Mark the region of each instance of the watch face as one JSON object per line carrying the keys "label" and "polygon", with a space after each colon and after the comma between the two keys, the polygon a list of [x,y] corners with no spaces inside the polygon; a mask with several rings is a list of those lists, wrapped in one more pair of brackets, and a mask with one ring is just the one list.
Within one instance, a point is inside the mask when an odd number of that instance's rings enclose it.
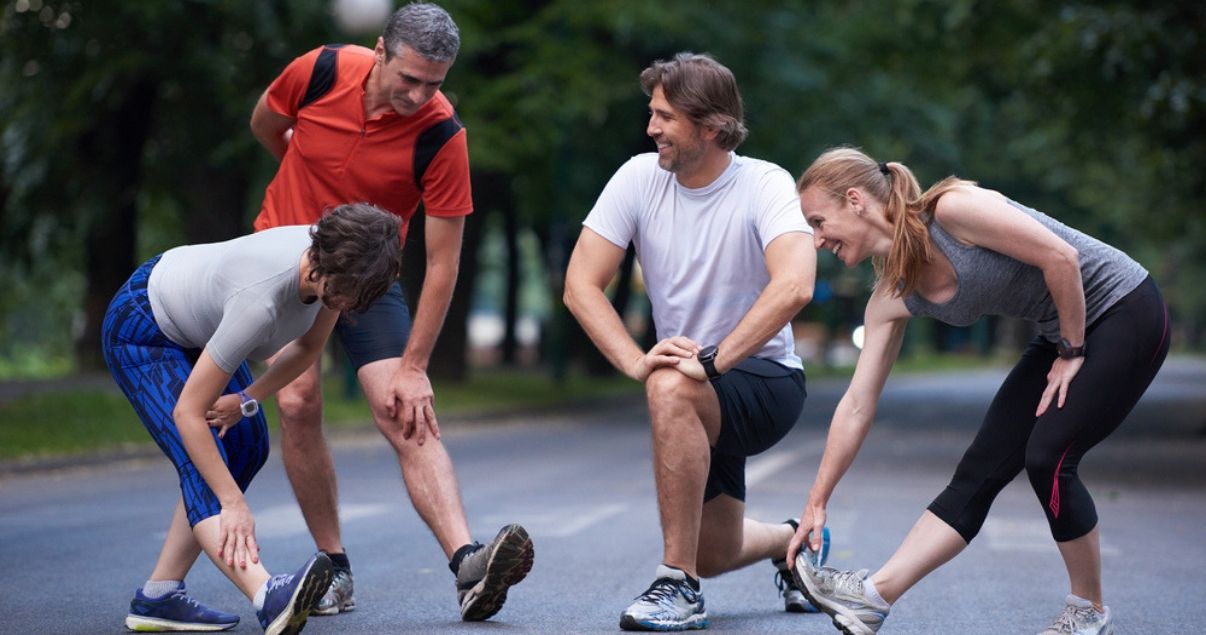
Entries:
{"label": "watch face", "polygon": [[253,399],[242,403],[240,409],[242,414],[246,417],[250,417],[256,415],[259,410],[259,403]]}

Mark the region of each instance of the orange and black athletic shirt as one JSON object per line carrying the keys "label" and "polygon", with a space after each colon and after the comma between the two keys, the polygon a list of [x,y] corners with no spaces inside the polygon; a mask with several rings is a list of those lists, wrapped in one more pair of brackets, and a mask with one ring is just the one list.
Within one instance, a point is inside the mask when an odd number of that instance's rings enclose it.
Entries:
{"label": "orange and black athletic shirt", "polygon": [[421,200],[426,215],[441,217],[465,216],[473,212],[466,133],[448,99],[440,91],[414,115],[404,117],[393,111],[365,120],[364,87],[375,60],[373,50],[353,45],[330,45],[313,50],[291,62],[268,88],[267,105],[272,111],[295,120],[292,136],[276,176],[268,186],[260,213],[253,224],[256,231],[283,225],[312,224],[328,209],[346,203],[369,202],[401,217],[406,223],[401,231],[403,239]]}

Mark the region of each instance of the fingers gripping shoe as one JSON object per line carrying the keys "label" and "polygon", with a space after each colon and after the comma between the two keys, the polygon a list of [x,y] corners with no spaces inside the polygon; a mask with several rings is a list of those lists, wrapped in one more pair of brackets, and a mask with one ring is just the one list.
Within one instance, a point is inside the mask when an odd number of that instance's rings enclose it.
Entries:
{"label": "fingers gripping shoe", "polygon": [[353,595],[353,580],[350,570],[335,570],[329,587],[312,613],[315,615],[328,616],[336,615],[342,612],[348,612],[354,610],[356,605]]}
{"label": "fingers gripping shoe", "polygon": [[130,630],[141,632],[204,631],[224,631],[232,628],[239,623],[240,618],[235,615],[212,609],[200,604],[186,593],[185,585],[182,581],[174,592],[157,599],[147,598],[140,589],[135,592],[125,623]]}
{"label": "fingers gripping shoe", "polygon": [[[785,559],[771,561],[776,568],[775,583],[784,601],[784,608],[785,612],[802,613],[819,613],[818,609],[809,602],[795,582]],[[823,566],[827,560],[830,544],[830,530],[826,526],[823,530],[822,545],[819,553],[810,552],[814,566]],[[798,527],[798,522],[794,520],[786,521],[794,528]]]}
{"label": "fingers gripping shoe", "polygon": [[1064,610],[1052,624],[1039,635],[1112,635],[1113,631],[1111,615],[1107,606],[1102,614],[1096,611],[1091,602],[1070,593],[1066,598],[1066,605]]}
{"label": "fingers gripping shoe", "polygon": [[846,635],[874,635],[882,625],[890,610],[888,606],[876,606],[865,598],[863,585],[869,571],[841,571],[828,567],[816,567],[807,553],[801,551],[797,556],[793,573],[797,583],[804,594],[812,604],[831,617],[835,626]]}
{"label": "fingers gripping shoe", "polygon": [[269,579],[262,609],[257,611],[258,618],[267,635],[295,635],[302,630],[311,611],[317,604],[330,584],[333,568],[330,559],[324,554],[320,552],[311,557],[298,571],[292,574],[277,574]]}
{"label": "fingers gripping shoe", "polygon": [[457,572],[456,581],[462,619],[466,621],[478,621],[490,618],[501,609],[506,599],[508,589],[524,579],[532,567],[534,556],[533,544],[526,530],[521,525],[514,524],[503,527],[489,544],[464,557]]}
{"label": "fingers gripping shoe", "polygon": [[684,571],[660,564],[656,571],[657,579],[621,614],[620,627],[625,630],[660,631],[676,631],[707,628],[709,624],[703,596],[690,585]]}

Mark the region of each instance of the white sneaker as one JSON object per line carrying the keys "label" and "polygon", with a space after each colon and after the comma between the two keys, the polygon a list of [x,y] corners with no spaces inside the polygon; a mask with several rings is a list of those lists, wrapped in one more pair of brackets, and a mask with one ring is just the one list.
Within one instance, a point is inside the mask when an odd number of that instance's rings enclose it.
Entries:
{"label": "white sneaker", "polygon": [[657,579],[621,614],[620,627],[625,630],[662,631],[675,631],[707,628],[709,624],[702,594],[691,586],[684,571],[660,564],[656,571]]}
{"label": "white sneaker", "polygon": [[1065,600],[1066,604],[1064,610],[1050,626],[1039,635],[1113,635],[1111,614],[1107,606],[1100,614],[1090,601],[1069,593]]}
{"label": "white sneaker", "polygon": [[828,567],[816,567],[805,550],[801,550],[797,556],[793,573],[800,588],[812,604],[831,617],[835,626],[848,635],[873,635],[878,632],[888,615],[890,607],[873,605],[864,595],[864,581],[869,573],[866,569],[858,571],[841,571]]}

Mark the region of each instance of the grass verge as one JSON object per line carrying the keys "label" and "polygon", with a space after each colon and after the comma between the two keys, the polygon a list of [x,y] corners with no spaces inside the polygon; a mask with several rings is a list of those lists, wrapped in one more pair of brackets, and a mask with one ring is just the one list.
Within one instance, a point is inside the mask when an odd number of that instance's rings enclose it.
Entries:
{"label": "grass verge", "polygon": [[[125,397],[115,390],[70,390],[25,396],[0,404],[0,460],[67,455],[151,444],[151,440]],[[465,384],[434,384],[437,414],[444,418],[483,413],[534,410],[570,407],[579,402],[641,394],[641,385],[622,377],[594,378],[572,375],[559,385],[545,373],[535,371],[483,370],[476,372]],[[330,377],[325,382],[324,421],[331,428],[367,427],[372,425],[368,406],[355,385],[350,396],[342,377]],[[279,422],[273,401],[265,405],[265,411],[274,434]]]}

